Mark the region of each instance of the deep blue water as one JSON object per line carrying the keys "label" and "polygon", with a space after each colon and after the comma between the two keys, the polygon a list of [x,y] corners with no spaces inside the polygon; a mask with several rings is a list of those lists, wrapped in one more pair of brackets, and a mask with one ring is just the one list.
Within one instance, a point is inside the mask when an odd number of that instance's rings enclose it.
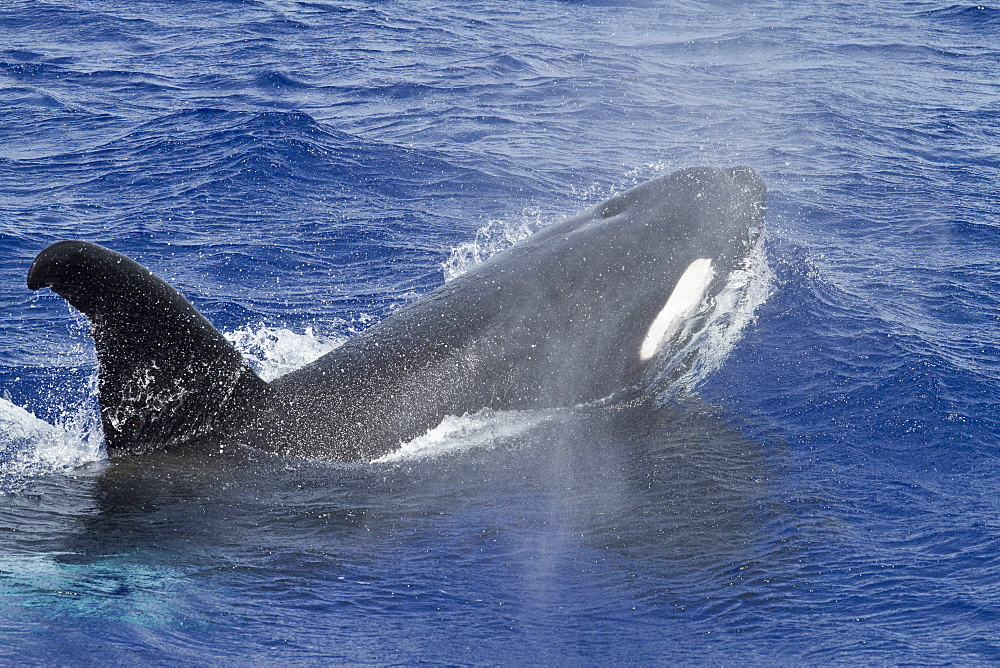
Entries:
{"label": "deep blue water", "polygon": [[[0,484],[0,661],[32,663],[376,662],[381,663],[1000,662],[1000,427],[995,412],[1000,373],[1000,6],[934,2],[386,2],[10,0],[0,8]],[[454,247],[480,251],[668,170],[705,164],[750,164],[767,180],[768,296],[723,364],[697,385],[698,399],[640,416],[582,411],[468,416],[449,421],[393,461],[349,465],[262,458],[191,462],[169,454],[108,465],[95,430],[94,360],[85,322],[54,295],[29,293],[24,280],[33,256],[52,241],[78,237],[113,247],[152,267],[273,372],[299,363],[440,284]]]}

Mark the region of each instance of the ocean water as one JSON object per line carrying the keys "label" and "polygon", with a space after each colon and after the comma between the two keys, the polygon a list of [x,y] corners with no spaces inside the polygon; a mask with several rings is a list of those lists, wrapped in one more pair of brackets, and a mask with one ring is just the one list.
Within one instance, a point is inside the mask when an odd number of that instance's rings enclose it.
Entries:
{"label": "ocean water", "polygon": [[[3,663],[657,663],[1000,662],[1000,425],[995,411],[1000,383],[1000,6],[926,1],[809,3],[618,0],[480,3],[253,0],[9,0],[0,7],[0,657]],[[270,379],[303,364],[489,255],[549,223],[659,174],[692,164],[751,165],[769,185],[765,243],[738,326],[701,339],[691,393],[650,410],[578,408],[454,416],[380,461],[350,465],[243,454],[209,459],[167,453],[109,463],[101,450],[93,350],[85,321],[54,294],[27,291],[24,279],[34,255],[56,239],[83,238],[126,252],[181,289]]]}

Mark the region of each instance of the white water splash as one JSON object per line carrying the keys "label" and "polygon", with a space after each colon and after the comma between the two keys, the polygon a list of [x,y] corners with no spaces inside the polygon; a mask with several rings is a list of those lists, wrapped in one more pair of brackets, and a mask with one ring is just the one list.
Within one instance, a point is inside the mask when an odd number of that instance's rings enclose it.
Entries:
{"label": "white water splash", "polygon": [[0,459],[4,464],[0,473],[3,479],[2,491],[9,491],[17,486],[17,482],[45,473],[71,470],[86,464],[101,461],[104,457],[101,447],[103,436],[96,414],[84,409],[68,412],[54,424],[44,421],[25,409],[5,399],[0,399]]}
{"label": "white water splash", "polygon": [[348,336],[328,336],[317,333],[312,327],[308,327],[300,334],[286,328],[269,327],[261,323],[256,325],[248,325],[231,332],[224,333],[225,338],[244,355],[263,380],[270,381],[307,364],[340,346],[347,340]]}
{"label": "white water splash", "polygon": [[402,445],[400,449],[376,459],[372,463],[383,463],[415,460],[464,452],[472,449],[496,447],[520,436],[554,418],[555,411],[497,411],[486,409],[473,414],[467,414],[460,417],[446,416],[438,426]]}
{"label": "white water splash", "polygon": [[452,248],[449,257],[442,265],[445,281],[449,281],[460,276],[499,252],[509,248],[519,241],[532,235],[547,224],[536,210],[527,212],[518,219],[509,221],[497,219],[492,219],[483,227],[477,231],[475,239]]}

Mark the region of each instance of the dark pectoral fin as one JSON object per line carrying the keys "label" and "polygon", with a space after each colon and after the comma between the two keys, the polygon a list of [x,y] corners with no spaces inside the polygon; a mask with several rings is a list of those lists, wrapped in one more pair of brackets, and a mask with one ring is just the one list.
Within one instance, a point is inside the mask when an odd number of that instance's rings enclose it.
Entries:
{"label": "dark pectoral fin", "polygon": [[268,403],[272,390],[247,365],[240,354],[181,294],[146,268],[123,255],[95,244],[79,241],[63,241],[50,246],[39,254],[28,272],[28,287],[33,290],[48,286],[90,319],[99,363],[99,389],[102,418],[109,455],[164,447],[212,434],[226,434],[237,430],[244,419]]}

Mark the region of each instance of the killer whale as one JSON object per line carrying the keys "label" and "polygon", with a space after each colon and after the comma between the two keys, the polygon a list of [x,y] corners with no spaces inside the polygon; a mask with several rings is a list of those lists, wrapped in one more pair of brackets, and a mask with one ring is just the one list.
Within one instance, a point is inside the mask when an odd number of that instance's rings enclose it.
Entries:
{"label": "killer whale", "polygon": [[690,167],[656,178],[542,230],[382,320],[318,360],[269,383],[260,379],[231,345],[190,302],[153,272],[115,251],[84,241],[59,241],[39,253],[28,272],[29,289],[51,288],[90,319],[99,366],[98,391],[108,457],[212,442],[241,442],[281,454],[341,460],[370,460],[393,450],[445,418],[487,408],[501,410],[568,406],[642,393],[652,382],[658,362],[688,330],[687,321],[718,296],[731,273],[743,267],[763,225],[766,190],[762,178],[751,168]]}

